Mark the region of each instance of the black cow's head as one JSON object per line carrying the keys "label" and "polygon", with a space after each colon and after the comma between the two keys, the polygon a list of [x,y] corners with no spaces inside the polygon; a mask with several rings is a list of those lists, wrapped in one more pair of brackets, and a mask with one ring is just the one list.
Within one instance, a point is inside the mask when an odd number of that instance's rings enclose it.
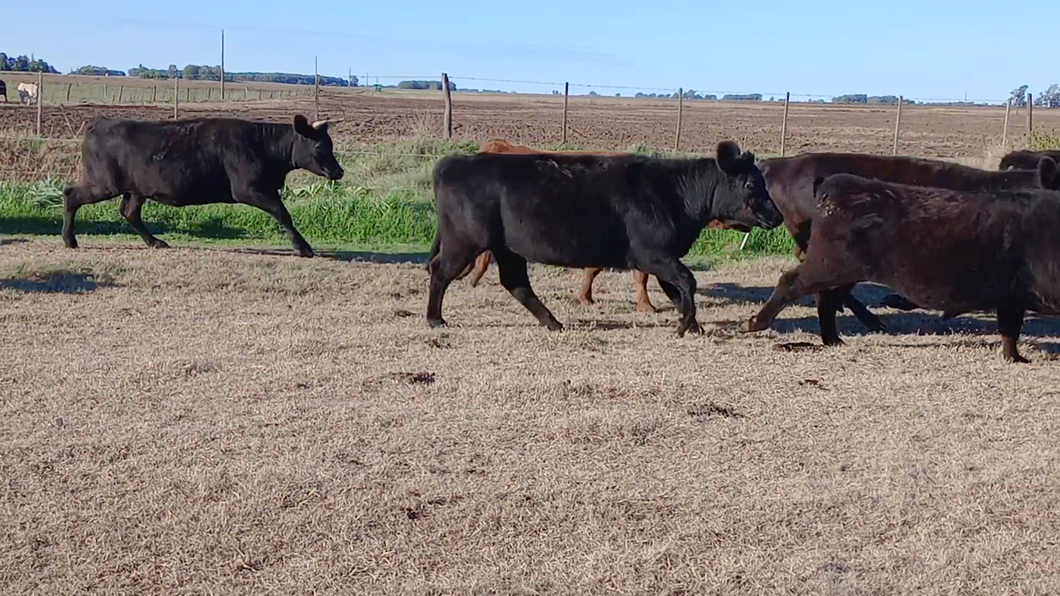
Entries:
{"label": "black cow's head", "polygon": [[295,166],[332,180],[338,180],[342,178],[344,173],[333,152],[333,144],[329,134],[327,121],[316,122],[311,125],[303,115],[295,115],[294,120],[294,129],[295,135],[292,153],[292,162]]}
{"label": "black cow's head", "polygon": [[1037,171],[1037,183],[1042,189],[1051,190],[1060,190],[1060,171],[1055,161],[1048,156],[1041,158],[1038,164]]}
{"label": "black cow's head", "polygon": [[770,197],[761,171],[756,164],[754,155],[749,152],[742,152],[734,141],[725,141],[718,144],[716,161],[718,169],[724,174],[715,194],[713,209],[714,218],[726,228],[747,231],[756,226],[771,229],[783,223],[783,217]]}

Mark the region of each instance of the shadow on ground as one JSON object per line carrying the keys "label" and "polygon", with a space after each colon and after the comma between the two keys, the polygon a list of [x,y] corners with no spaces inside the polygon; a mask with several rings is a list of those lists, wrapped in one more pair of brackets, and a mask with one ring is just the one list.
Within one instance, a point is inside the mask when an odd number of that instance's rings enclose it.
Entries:
{"label": "shadow on ground", "polygon": [[9,289],[27,293],[68,294],[78,294],[91,292],[104,287],[114,287],[118,285],[109,280],[100,278],[90,272],[56,271],[43,274],[36,274],[25,277],[17,277],[0,279],[0,290]]}
{"label": "shadow on ground", "polygon": [[[250,237],[244,229],[235,228],[225,225],[220,218],[208,218],[179,226],[155,222],[149,223],[145,222],[150,232],[156,236],[163,236],[167,234],[175,234],[207,239],[219,239],[223,240],[242,239]],[[57,236],[61,235],[62,225],[61,216],[53,217],[31,216],[0,217],[0,233]],[[126,223],[122,221],[107,222],[77,221],[75,225],[75,234],[85,236],[135,234],[134,230]]]}

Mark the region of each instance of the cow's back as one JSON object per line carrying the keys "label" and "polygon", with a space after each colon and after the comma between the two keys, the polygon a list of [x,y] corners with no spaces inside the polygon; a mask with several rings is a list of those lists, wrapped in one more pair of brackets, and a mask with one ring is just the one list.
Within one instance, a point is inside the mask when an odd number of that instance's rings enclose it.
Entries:
{"label": "cow's back", "polygon": [[105,180],[122,192],[134,192],[153,197],[160,202],[180,205],[230,200],[231,182],[225,166],[225,150],[236,151],[230,132],[204,119],[169,122],[140,121],[123,119],[100,118],[93,121],[86,131],[82,152],[86,177],[97,183]]}
{"label": "cow's back", "polygon": [[[449,156],[440,161],[435,170],[435,186],[438,211],[459,219],[457,226],[478,226],[488,238],[487,244],[505,245],[532,261],[576,267],[593,266],[626,267],[632,238],[649,226],[663,236],[674,234],[670,211],[679,199],[672,193],[667,197],[666,184],[654,185],[645,160],[637,155],[615,156],[539,154],[498,154],[480,153],[472,156]],[[668,179],[672,191],[673,181]]]}
{"label": "cow's back", "polygon": [[1060,236],[1053,231],[1060,228],[1060,193],[1030,189],[983,192],[970,192],[887,183],[846,175],[836,175],[825,180],[817,190],[821,210],[810,247],[811,252],[827,245],[829,250],[842,250],[843,256],[833,255],[833,259],[851,259],[870,274],[866,278],[890,286],[922,306],[955,313],[992,309],[1005,305],[1047,312],[1057,310],[1054,302],[1060,298],[1060,272],[1054,264],[1060,259]]}

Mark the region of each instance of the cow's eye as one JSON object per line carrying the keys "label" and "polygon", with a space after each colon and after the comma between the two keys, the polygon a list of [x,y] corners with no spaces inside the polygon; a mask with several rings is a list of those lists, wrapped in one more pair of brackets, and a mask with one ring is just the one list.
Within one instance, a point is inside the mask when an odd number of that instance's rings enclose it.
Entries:
{"label": "cow's eye", "polygon": [[754,190],[755,186],[753,181],[749,181],[745,183],[745,188],[748,190]]}

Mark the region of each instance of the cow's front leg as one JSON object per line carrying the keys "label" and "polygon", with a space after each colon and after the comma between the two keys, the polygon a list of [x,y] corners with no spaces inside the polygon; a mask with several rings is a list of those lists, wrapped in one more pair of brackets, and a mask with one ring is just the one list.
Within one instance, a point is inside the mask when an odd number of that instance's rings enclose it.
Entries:
{"label": "cow's front leg", "polygon": [[294,248],[302,257],[313,257],[314,253],[309,244],[295,228],[291,216],[282,201],[278,192],[274,190],[266,191],[255,189],[238,190],[233,189],[233,196],[236,201],[257,207],[270,214],[282,227],[291,241]]}
{"label": "cow's front leg", "polygon": [[665,293],[675,304],[681,316],[676,332],[678,336],[682,336],[688,331],[695,333],[701,333],[702,329],[696,320],[695,292],[696,288],[696,282],[693,274],[679,259],[671,255],[663,254],[657,254],[644,257],[635,264],[635,268],[646,274],[656,276]]}

